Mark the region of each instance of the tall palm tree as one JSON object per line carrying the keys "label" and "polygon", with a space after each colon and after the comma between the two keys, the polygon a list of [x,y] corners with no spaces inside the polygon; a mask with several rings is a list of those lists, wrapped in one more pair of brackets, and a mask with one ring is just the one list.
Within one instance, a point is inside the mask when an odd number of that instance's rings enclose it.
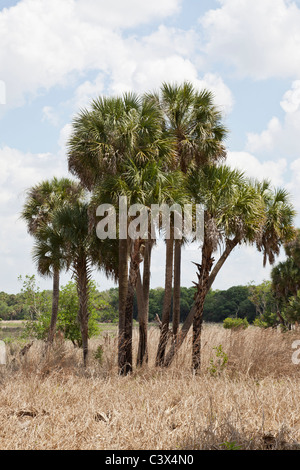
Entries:
{"label": "tall palm tree", "polygon": [[[161,110],[164,121],[165,134],[174,142],[173,158],[170,162],[169,171],[175,168],[186,174],[190,166],[197,168],[209,162],[213,163],[225,158],[226,154],[223,142],[227,134],[227,130],[222,123],[222,113],[215,107],[213,94],[207,90],[197,91],[190,82],[185,82],[180,85],[164,83],[161,88],[159,94],[149,94],[147,99],[155,101]],[[173,333],[177,334],[180,312],[180,287],[181,253],[182,242],[172,240],[166,243],[166,269],[165,284],[164,319],[157,356],[157,363],[162,365],[164,358],[165,340],[166,330],[170,315],[171,305],[172,285],[173,263],[174,266],[173,326]],[[172,248],[168,246],[173,243]]]}
{"label": "tall palm tree", "polygon": [[[199,277],[194,304],[181,330],[177,344],[170,349],[166,359],[165,365],[170,365],[175,353],[182,343],[194,320],[194,332],[193,367],[197,370],[200,366],[200,358],[202,311],[203,303],[208,290],[212,285],[219,271],[232,251],[238,244],[245,243],[255,244],[259,250],[264,253],[263,264],[268,259],[272,264],[281,245],[293,239],[294,235],[293,219],[295,212],[286,192],[279,189],[273,189],[268,182],[264,181],[260,183],[247,180],[239,173],[224,167],[208,169],[208,173],[204,179],[196,175],[191,175],[191,194],[198,187],[201,195],[200,202],[204,193],[203,201],[208,216],[212,217],[213,225],[206,220],[204,236],[216,241],[223,241],[223,249],[219,260],[213,265],[214,261],[211,257],[213,250],[207,254],[202,252],[202,263],[199,267]],[[206,268],[206,279],[203,283],[204,269],[202,265],[204,259]],[[210,173],[213,178],[208,177]],[[214,206],[216,210],[212,210]]]}
{"label": "tall palm tree", "polygon": [[53,341],[58,310],[59,292],[59,279],[60,273],[63,263],[60,259],[60,250],[59,246],[60,240],[58,232],[54,233],[47,251],[47,244],[40,240],[40,230],[45,231],[46,227],[52,228],[52,221],[55,210],[66,201],[73,202],[78,199],[82,193],[83,189],[79,183],[66,178],[59,179],[55,177],[51,180],[45,180],[27,190],[25,203],[21,213],[21,218],[26,222],[29,233],[35,237],[36,243],[34,250],[34,256],[38,266],[39,272],[44,275],[49,275],[53,277],[53,295],[51,324],[47,341],[50,345]]}
{"label": "tall palm tree", "polygon": [[[170,152],[170,142],[164,138],[161,123],[161,114],[158,108],[148,101],[141,98],[134,94],[125,94],[121,97],[111,98],[99,98],[91,103],[91,109],[82,111],[73,121],[73,131],[69,144],[68,158],[70,171],[78,176],[83,185],[90,190],[103,183],[109,175],[117,177],[123,175],[130,160],[137,166],[143,165],[149,161],[154,161],[163,155],[167,157]],[[127,240],[119,236],[119,270],[118,274],[119,284],[119,365],[120,371],[124,371],[124,342],[126,326],[126,314],[125,310],[128,296],[129,282],[128,260],[133,253]]]}
{"label": "tall palm tree", "polygon": [[[199,369],[201,361],[201,333],[204,301],[209,290],[219,271],[234,248],[241,243],[256,243],[262,233],[266,219],[266,207],[259,191],[242,173],[231,169],[225,166],[206,166],[196,172],[188,173],[187,187],[194,202],[204,205],[204,238],[202,246],[201,257],[198,267],[198,281],[196,287],[195,302],[178,336],[177,343],[173,344],[166,357],[165,365],[169,365],[193,323],[193,348],[192,363],[195,370]],[[217,248],[221,249],[221,255],[216,263],[213,256]]]}
{"label": "tall palm tree", "polygon": [[[147,297],[149,292],[150,276],[150,263],[151,249],[154,243],[151,237],[150,212],[152,204],[160,204],[169,198],[170,190],[173,186],[176,174],[169,175],[163,172],[163,164],[154,160],[141,164],[137,164],[133,161],[129,161],[122,175],[109,175],[93,192],[92,204],[96,206],[104,202],[112,204],[118,213],[120,196],[126,196],[128,207],[140,203],[147,212],[145,232],[133,239],[129,237],[130,223],[136,218],[129,215],[126,221],[128,232],[125,249],[129,255],[129,274],[123,278],[127,280],[127,294],[124,298],[124,318],[119,317],[119,335],[122,331],[122,346],[119,350],[119,363],[120,373],[129,373],[132,369],[132,319],[134,295],[136,289],[138,290],[140,329],[140,339],[138,364],[142,363],[147,352],[146,348],[147,338],[147,321],[146,317],[147,307]],[[139,267],[144,258],[143,284],[142,285]],[[124,269],[128,270],[127,262]]]}

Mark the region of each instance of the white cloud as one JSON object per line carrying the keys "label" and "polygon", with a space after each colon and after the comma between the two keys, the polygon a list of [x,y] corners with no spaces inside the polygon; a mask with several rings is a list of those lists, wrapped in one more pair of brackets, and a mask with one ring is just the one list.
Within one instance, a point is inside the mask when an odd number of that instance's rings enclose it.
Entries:
{"label": "white cloud", "polygon": [[90,81],[88,80],[79,85],[76,90],[75,95],[73,102],[74,109],[78,110],[78,109],[87,107],[90,100],[104,93],[104,77],[103,73],[99,73],[94,81]]}
{"label": "white cloud", "polygon": [[59,117],[57,113],[53,107],[51,106],[44,106],[42,110],[42,121],[48,121],[51,125],[56,126],[58,125],[59,121]]}
{"label": "white cloud", "polygon": [[[129,90],[143,91],[157,87],[164,81],[177,81],[189,80],[199,87],[206,86],[214,91],[218,102],[227,112],[231,110],[233,104],[232,93],[219,75],[211,73],[204,75],[199,68],[203,65],[197,51],[200,41],[199,35],[193,30],[187,31],[172,27],[160,26],[150,34],[141,37],[125,36],[123,28],[162,19],[179,11],[181,0],[154,1],[150,4],[136,0],[106,2],[93,0],[84,1],[80,0],[23,0],[14,7],[0,11],[0,78],[5,81],[7,88],[7,108],[23,104],[26,98],[48,90],[55,86],[76,85],[79,79],[82,81],[76,90],[72,102],[74,107],[86,106],[91,97],[103,93],[106,81],[108,85],[107,93],[118,93]],[[58,117],[51,106],[45,106],[43,117],[54,125],[58,124]],[[94,73],[95,79],[85,78],[89,72]]]}
{"label": "white cloud", "polygon": [[150,2],[142,2],[139,0],[111,0],[108,2],[105,0],[78,0],[76,6],[76,12],[81,19],[90,23],[97,23],[97,25],[109,25],[109,27],[124,29],[147,23],[156,20],[160,20],[179,12],[180,6],[183,0],[153,0]]}
{"label": "white cloud", "polygon": [[294,113],[299,109],[300,101],[300,80],[295,80],[292,85],[292,88],[285,93],[282,100],[280,104],[283,109],[286,113]]}
{"label": "white cloud", "polygon": [[127,27],[162,19],[177,12],[181,2],[180,0],[166,0],[162,2],[155,0],[150,4],[136,0],[114,0],[108,3],[101,0],[63,0],[23,0],[13,7],[0,11],[0,78],[5,82],[7,89],[7,106],[21,105],[28,94],[33,96],[54,86],[72,83],[74,74],[81,74],[91,70],[100,70],[105,73],[109,73],[120,64],[122,69],[122,60],[123,56],[124,70],[129,65],[126,59],[128,55],[126,41],[122,36],[122,30]]}
{"label": "white cloud", "polygon": [[4,147],[0,149],[0,202],[1,206],[0,225],[0,257],[5,268],[1,270],[0,277],[0,290],[5,290],[9,292],[19,290],[20,286],[17,285],[17,278],[19,274],[34,273],[34,267],[31,258],[32,241],[30,236],[28,235],[25,223],[20,219],[20,215],[25,199],[26,190],[35,184],[43,180],[48,179],[55,175],[59,177],[68,175],[65,161],[58,154],[57,156],[47,153],[35,154],[22,152],[19,150],[7,147]]}
{"label": "white cloud", "polygon": [[263,131],[259,134],[255,133],[247,133],[247,142],[246,147],[250,152],[269,151],[273,150],[274,146],[274,138],[282,131],[282,127],[280,122],[278,118],[273,117],[268,124],[267,129]]}
{"label": "white cloud", "polygon": [[247,152],[228,152],[227,160],[226,163],[233,168],[235,168],[245,172],[245,175],[251,178],[255,178],[259,180],[266,179],[270,180],[274,186],[279,186],[283,185],[285,181],[284,177],[287,169],[287,163],[285,159],[280,159],[276,161],[271,160],[262,162],[259,159]]}
{"label": "white cloud", "polygon": [[282,123],[277,117],[273,117],[268,124],[266,129],[259,133],[248,133],[247,136],[246,150],[266,156],[267,155],[273,158],[278,158],[282,157],[286,158],[290,161],[300,157],[299,139],[300,127],[300,80],[297,80],[292,83],[292,87],[284,95],[280,104],[285,113]]}
{"label": "white cloud", "polygon": [[300,9],[296,2],[285,0],[220,0],[220,8],[208,11],[199,21],[204,28],[207,43],[204,49],[210,61],[222,61],[228,65],[233,65],[241,76],[250,76],[254,78],[263,79],[274,77],[290,77],[299,76],[300,68]]}

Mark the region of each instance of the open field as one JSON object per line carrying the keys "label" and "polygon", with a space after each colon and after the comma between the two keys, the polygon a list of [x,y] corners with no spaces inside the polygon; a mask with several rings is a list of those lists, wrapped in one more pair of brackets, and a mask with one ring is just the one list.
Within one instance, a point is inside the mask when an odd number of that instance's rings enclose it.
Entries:
{"label": "open field", "polygon": [[[83,370],[81,363],[81,352],[68,343],[57,342],[48,361],[43,358],[43,344],[36,341],[25,356],[19,354],[22,345],[12,342],[7,345],[8,361],[6,366],[0,366],[0,449],[82,449],[125,450],[220,449],[227,448],[256,449],[298,449],[300,441],[300,366],[292,363],[293,341],[300,338],[300,333],[294,331],[283,334],[275,330],[262,330],[252,327],[244,331],[233,332],[216,325],[205,325],[203,333],[203,361],[201,374],[193,376],[190,370],[190,337],[169,370],[158,370],[153,366],[158,338],[158,329],[151,327],[149,333],[149,363],[128,377],[118,377],[116,361],[117,340],[106,332],[90,341],[90,357],[87,371]],[[222,369],[213,348],[220,345],[228,361]],[[104,349],[101,364],[97,361],[94,355],[99,344]],[[134,336],[134,351],[137,347],[137,331]]]}

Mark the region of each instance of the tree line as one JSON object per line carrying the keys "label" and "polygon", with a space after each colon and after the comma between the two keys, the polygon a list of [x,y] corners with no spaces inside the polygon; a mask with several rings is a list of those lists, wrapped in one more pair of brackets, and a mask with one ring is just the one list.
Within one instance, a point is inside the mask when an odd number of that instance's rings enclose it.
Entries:
{"label": "tree line", "polygon": [[[139,329],[138,366],[147,360],[148,343],[147,327],[149,319],[151,262],[151,255],[156,243],[150,225],[134,239],[127,232],[121,236],[121,223],[116,228],[116,237],[99,239],[96,235],[98,205],[109,204],[118,214],[120,198],[125,196],[129,206],[142,205],[149,213],[153,204],[170,206],[199,205],[203,208],[203,238],[195,264],[197,278],[192,305],[180,328],[181,294],[181,251],[184,243],[198,242],[194,239],[177,239],[175,228],[175,213],[171,216],[169,236],[165,236],[166,228],[158,217],[155,229],[157,236],[165,239],[165,279],[162,303],[160,337],[156,357],[156,366],[169,366],[191,327],[193,331],[191,359],[193,369],[197,372],[201,365],[201,336],[205,305],[208,301],[212,286],[220,270],[234,249],[244,243],[254,245],[262,254],[263,265],[274,263],[282,245],[294,240],[296,233],[293,222],[295,213],[287,192],[280,188],[273,188],[269,181],[250,180],[242,173],[227,166],[225,141],[228,131],[222,121],[223,115],[215,104],[213,94],[206,90],[197,90],[188,82],[178,85],[164,83],[158,91],[143,94],[127,93],[117,97],[101,96],[92,101],[88,108],[81,110],[73,119],[67,154],[69,171],[76,180],[54,178],[50,181],[44,181],[29,189],[22,215],[34,239],[33,258],[41,275],[51,275],[53,281],[52,310],[46,345],[51,347],[57,323],[60,274],[61,269],[71,270],[75,279],[79,302],[77,315],[81,333],[84,366],[87,362],[89,330],[89,296],[91,291],[92,269],[99,269],[118,283],[118,358],[119,374],[126,375],[133,370],[132,345],[132,333],[135,298],[137,303]],[[131,225],[133,218],[128,212],[125,222],[127,228]],[[172,311],[172,343],[168,343]]]}
{"label": "tree line", "polygon": [[[221,322],[227,317],[233,317],[246,318],[251,324],[257,315],[255,304],[249,299],[250,295],[250,291],[248,286],[234,286],[226,290],[211,290],[205,300],[203,317],[204,321],[211,322]],[[32,296],[28,298],[23,292],[16,294],[7,294],[4,292],[0,292],[0,318],[7,321],[12,320],[27,320],[32,317],[36,320],[37,316],[32,306]],[[105,322],[116,323],[118,320],[118,304],[119,298],[118,287],[103,291],[99,291],[96,287],[93,297],[93,306],[97,313],[96,318],[98,322]],[[154,322],[157,314],[161,319],[164,294],[164,287],[150,289],[149,294],[149,322]],[[184,322],[193,304],[195,291],[194,287],[180,287],[180,323]],[[51,304],[52,294],[51,290],[38,291],[36,286],[36,299],[40,295],[39,306],[39,312],[43,310],[41,298],[45,298],[45,311],[50,318],[51,310],[49,306]],[[133,319],[138,321],[138,309],[137,298],[135,294],[133,308]],[[69,288],[74,287],[70,291],[69,302],[76,286],[72,282],[68,284]],[[66,296],[66,285],[60,289],[60,296]],[[173,317],[173,310],[171,305],[171,311],[170,320],[172,323]]]}

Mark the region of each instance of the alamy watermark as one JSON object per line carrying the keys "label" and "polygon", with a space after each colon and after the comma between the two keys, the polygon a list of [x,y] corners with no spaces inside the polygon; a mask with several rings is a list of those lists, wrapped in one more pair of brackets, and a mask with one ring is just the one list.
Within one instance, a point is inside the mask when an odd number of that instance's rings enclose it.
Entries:
{"label": "alamy watermark", "polygon": [[2,80],[0,80],[0,106],[1,104],[5,105],[6,103],[6,86],[4,81]]}
{"label": "alamy watermark", "polygon": [[[99,239],[117,239],[117,227],[119,228],[118,239],[127,239],[128,237],[134,240],[139,238],[144,239],[156,239],[157,228],[160,227],[164,234],[164,239],[170,239],[171,235],[171,229],[175,240],[184,238],[193,240],[199,243],[203,242],[204,228],[204,211],[203,206],[196,204],[185,204],[183,207],[178,204],[174,204],[170,206],[166,204],[153,204],[149,207],[142,204],[135,204],[128,207],[126,195],[119,198],[118,212],[112,204],[103,204],[99,205],[96,211],[96,216],[102,218],[97,225],[96,232]],[[171,223],[172,215],[173,213],[173,219]]]}
{"label": "alamy watermark", "polygon": [[292,344],[292,348],[297,350],[292,354],[292,363],[296,365],[300,364],[300,349],[298,349],[300,346],[300,340],[295,340]]}
{"label": "alamy watermark", "polygon": [[4,342],[5,341],[0,341],[0,365],[5,365],[6,363],[6,346]]}

